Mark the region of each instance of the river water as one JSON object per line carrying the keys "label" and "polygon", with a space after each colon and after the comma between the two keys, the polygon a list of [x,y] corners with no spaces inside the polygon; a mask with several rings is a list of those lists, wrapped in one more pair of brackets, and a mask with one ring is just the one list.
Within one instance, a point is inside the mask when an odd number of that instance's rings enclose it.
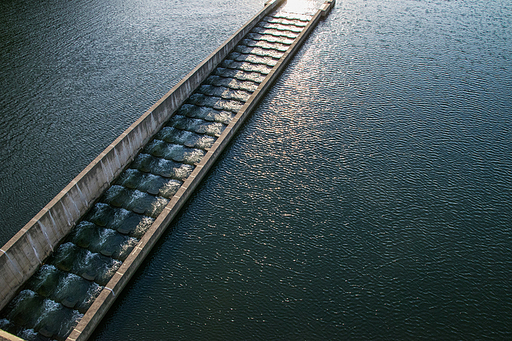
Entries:
{"label": "river water", "polygon": [[[320,24],[152,253],[101,324],[92,339],[293,339],[510,339],[512,335],[512,119],[512,5],[506,1],[418,1],[350,0],[339,3],[327,20]],[[2,83],[8,85],[2,97],[1,237],[6,241],[134,119],[262,6],[262,2],[212,0],[208,2],[166,3],[119,2],[107,5],[94,1],[52,2],[53,11],[29,2],[22,7],[14,2],[3,3],[2,44]]]}

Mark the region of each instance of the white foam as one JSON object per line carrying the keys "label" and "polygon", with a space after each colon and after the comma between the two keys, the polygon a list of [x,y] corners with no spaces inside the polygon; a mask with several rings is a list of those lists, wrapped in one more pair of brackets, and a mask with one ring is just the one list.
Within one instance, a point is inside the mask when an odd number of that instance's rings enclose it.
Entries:
{"label": "white foam", "polygon": [[25,329],[20,332],[19,332],[18,336],[25,340],[34,340],[37,336],[37,332],[33,329]]}

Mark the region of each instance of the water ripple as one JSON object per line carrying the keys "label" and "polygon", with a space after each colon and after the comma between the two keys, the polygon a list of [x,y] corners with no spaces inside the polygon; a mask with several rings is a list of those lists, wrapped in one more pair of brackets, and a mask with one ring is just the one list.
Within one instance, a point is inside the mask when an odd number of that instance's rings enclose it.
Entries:
{"label": "water ripple", "polygon": [[[97,336],[106,339],[123,311],[151,302],[136,294],[151,283],[150,296],[162,289],[164,304],[151,304],[152,317],[137,314],[137,322],[148,331],[156,319],[178,338],[307,339],[387,339],[506,338],[511,336],[508,273],[510,266],[512,164],[510,110],[511,84],[506,75],[510,70],[510,32],[505,29],[511,18],[511,7],[500,3],[486,7],[483,2],[416,2],[348,1],[338,5],[329,18],[317,29],[187,207],[131,289],[127,300],[120,303]],[[165,315],[169,308],[175,312],[170,319]]]}
{"label": "water ripple", "polygon": [[181,214],[94,335],[94,339],[117,339],[120,333],[136,339],[161,339],[172,335],[177,339],[449,339],[510,338],[512,321],[510,281],[512,222],[512,127],[510,119],[512,8],[504,2],[423,0],[412,2],[390,2],[372,0],[339,2],[333,13],[318,27]]}

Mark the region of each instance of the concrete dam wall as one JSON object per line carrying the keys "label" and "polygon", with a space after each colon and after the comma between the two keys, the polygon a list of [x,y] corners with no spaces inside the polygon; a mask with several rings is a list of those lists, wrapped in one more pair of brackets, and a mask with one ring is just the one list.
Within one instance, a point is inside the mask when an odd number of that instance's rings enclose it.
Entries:
{"label": "concrete dam wall", "polygon": [[[5,321],[0,327],[10,332],[21,330],[20,335],[51,339],[86,340],[159,238],[215,162],[246,118],[275,80],[322,17],[326,16],[334,5],[334,0],[328,1],[312,14],[304,15],[283,12],[278,9],[285,1],[276,0],[267,2],[265,7],[156,103],[97,157],[5,245],[0,250],[0,310],[4,309]],[[71,316],[72,323],[65,326],[38,321],[34,322],[20,313],[36,304],[52,304],[51,316]],[[54,285],[63,287],[63,283],[75,283],[75,288],[83,285],[90,298],[82,299],[71,293],[59,295],[46,288],[49,278],[54,279]],[[95,273],[90,264],[102,264],[99,268],[108,263],[109,268],[103,273]],[[19,338],[0,330],[0,338],[15,340]],[[108,234],[109,240],[119,240],[118,246],[106,246],[105,239]],[[102,235],[102,243],[93,241],[95,235]]]}

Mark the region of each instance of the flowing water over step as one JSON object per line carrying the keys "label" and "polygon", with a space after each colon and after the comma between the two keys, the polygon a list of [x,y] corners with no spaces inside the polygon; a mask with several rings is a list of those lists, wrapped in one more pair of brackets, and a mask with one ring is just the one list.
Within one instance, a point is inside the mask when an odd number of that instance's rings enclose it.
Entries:
{"label": "flowing water over step", "polygon": [[64,340],[145,233],[240,109],[263,81],[312,17],[277,11],[262,20],[222,62],[204,82],[185,102],[175,114],[143,149],[129,166],[83,218],[50,257],[2,312],[0,316],[0,328],[28,340]]}

